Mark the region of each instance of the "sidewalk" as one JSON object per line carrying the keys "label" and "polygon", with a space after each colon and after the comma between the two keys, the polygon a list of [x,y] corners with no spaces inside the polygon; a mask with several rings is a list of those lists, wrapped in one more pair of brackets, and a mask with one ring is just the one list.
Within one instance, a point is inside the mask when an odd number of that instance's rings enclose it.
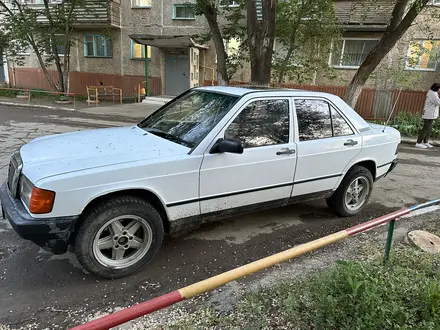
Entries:
{"label": "sidewalk", "polygon": [[[403,136],[401,137],[402,143],[407,144],[411,144],[415,145],[416,143],[417,138],[415,137],[409,137]],[[429,141],[431,145],[433,145],[435,147],[440,147],[440,140],[432,140],[432,139]]]}
{"label": "sidewalk", "polygon": [[133,103],[129,104],[119,104],[104,106],[92,106],[74,110],[70,110],[73,112],[77,112],[81,113],[98,115],[118,117],[127,117],[136,119],[140,120],[146,117],[158,109],[162,105],[156,104]]}
{"label": "sidewalk", "polygon": [[89,115],[107,116],[121,118],[126,118],[138,120],[141,120],[159,108],[162,104],[146,103],[138,103],[116,104],[110,104],[103,106],[83,106],[75,108],[60,105],[58,106],[51,104],[29,104],[26,102],[21,102],[11,98],[0,98],[0,105],[6,106],[19,107],[38,109],[47,109],[59,111],[63,111],[72,113],[91,114]]}

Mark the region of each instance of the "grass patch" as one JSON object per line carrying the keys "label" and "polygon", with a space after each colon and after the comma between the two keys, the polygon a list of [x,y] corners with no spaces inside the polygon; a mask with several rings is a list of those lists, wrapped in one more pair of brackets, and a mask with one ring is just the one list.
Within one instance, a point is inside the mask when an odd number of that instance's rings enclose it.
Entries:
{"label": "grass patch", "polygon": [[[412,137],[416,137],[423,125],[423,120],[420,114],[416,114],[407,112],[399,112],[395,117],[395,118],[390,121],[389,125],[397,130],[404,136]],[[436,120],[434,123],[431,135],[432,138],[440,138],[440,121]],[[375,123],[384,125],[386,123],[383,121],[372,121]]]}
{"label": "grass patch", "polygon": [[421,329],[440,329],[440,257],[427,254],[411,248],[399,248],[394,250],[390,264],[382,266],[382,255],[374,260],[338,262],[328,270],[310,277],[284,281],[273,287],[262,289],[257,292],[246,295],[231,315],[221,315],[211,310],[198,311],[187,318],[167,328],[172,329],[321,329]]}

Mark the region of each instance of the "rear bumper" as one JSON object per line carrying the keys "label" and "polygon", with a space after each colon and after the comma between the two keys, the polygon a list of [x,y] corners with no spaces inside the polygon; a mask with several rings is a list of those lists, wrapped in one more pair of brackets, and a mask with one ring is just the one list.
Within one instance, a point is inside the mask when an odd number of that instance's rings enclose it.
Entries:
{"label": "rear bumper", "polygon": [[397,158],[393,160],[388,170],[385,174],[385,176],[386,176],[395,169],[398,164],[398,162],[399,162]]}
{"label": "rear bumper", "polygon": [[73,232],[79,216],[65,217],[47,218],[41,219],[32,217],[27,211],[19,199],[15,199],[11,196],[5,182],[0,188],[0,198],[3,217],[7,219],[15,231],[24,239],[29,240],[46,250],[56,254],[62,254],[66,252],[68,247],[71,235]]}
{"label": "rear bumper", "polygon": [[393,160],[389,165],[389,167],[386,173],[382,174],[381,176],[377,177],[375,181],[379,181],[378,180],[385,177],[391,172],[395,169],[398,164],[399,160],[397,158]]}

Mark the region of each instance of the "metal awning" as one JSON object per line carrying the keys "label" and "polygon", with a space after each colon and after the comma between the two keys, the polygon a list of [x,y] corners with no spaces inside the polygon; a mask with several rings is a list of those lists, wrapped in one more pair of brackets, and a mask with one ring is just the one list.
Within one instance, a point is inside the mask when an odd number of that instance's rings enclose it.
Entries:
{"label": "metal awning", "polygon": [[140,44],[152,46],[160,48],[180,48],[178,49],[186,48],[190,48],[192,47],[202,49],[208,49],[209,47],[205,45],[201,45],[196,43],[190,36],[170,36],[160,35],[138,34],[133,34],[128,36],[137,43]]}

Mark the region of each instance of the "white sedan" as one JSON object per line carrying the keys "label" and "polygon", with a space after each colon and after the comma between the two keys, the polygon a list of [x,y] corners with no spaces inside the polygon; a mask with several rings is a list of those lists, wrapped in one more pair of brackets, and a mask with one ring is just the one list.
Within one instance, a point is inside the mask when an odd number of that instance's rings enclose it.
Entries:
{"label": "white sedan", "polygon": [[104,277],[115,278],[133,273],[153,259],[160,247],[164,233],[185,232],[207,221],[307,200],[325,198],[330,209],[341,216],[349,216],[359,213],[367,204],[375,181],[387,175],[396,165],[400,133],[392,128],[369,124],[337,96],[307,91],[221,87],[193,88],[163,106],[136,126],[85,131],[38,138],[23,146],[11,159],[8,179],[0,191],[3,214],[20,236],[56,254],[65,253],[72,244],[77,257],[87,271]]}

